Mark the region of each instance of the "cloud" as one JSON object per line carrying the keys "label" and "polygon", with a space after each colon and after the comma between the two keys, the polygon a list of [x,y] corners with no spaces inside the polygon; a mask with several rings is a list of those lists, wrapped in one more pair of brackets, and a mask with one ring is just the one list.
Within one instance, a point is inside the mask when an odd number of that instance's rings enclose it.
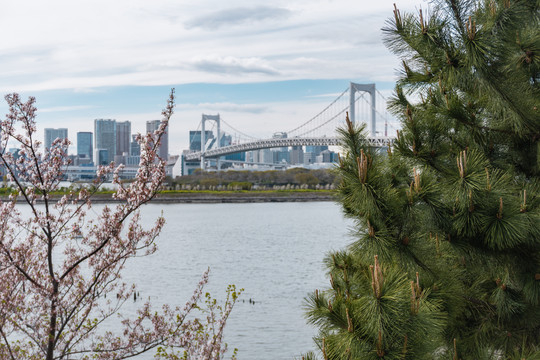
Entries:
{"label": "cloud", "polygon": [[201,28],[211,30],[213,30],[227,26],[269,20],[277,20],[286,18],[291,15],[291,11],[283,8],[262,6],[248,8],[242,7],[227,9],[214,12],[199,16],[187,21],[185,24],[186,28]]}
{"label": "cloud", "polygon": [[[114,0],[98,0],[78,2],[67,0],[55,0],[58,6],[52,7],[41,1],[31,0],[22,3],[6,2],[6,11],[0,14],[0,32],[11,34],[1,42],[2,64],[0,71],[0,92],[70,89],[77,92],[109,86],[143,86],[185,83],[243,83],[306,79],[347,78],[353,80],[394,80],[398,59],[387,51],[381,41],[380,29],[386,19],[392,15],[393,1],[386,0],[362,3],[362,6],[352,6],[350,0],[278,0],[273,2],[237,0],[201,0],[194,2],[183,0]],[[425,0],[400,0],[400,8],[413,9]]]}
{"label": "cloud", "polygon": [[268,112],[269,110],[267,106],[265,106],[254,104],[238,104],[226,102],[222,102],[220,103],[201,103],[197,104],[197,107],[202,109],[215,111],[226,112],[234,112],[245,113],[260,114]]}
{"label": "cloud", "polygon": [[223,57],[212,55],[207,57],[197,58],[193,61],[193,67],[197,70],[205,72],[225,74],[232,74],[236,75],[243,74],[256,73],[268,75],[278,75],[279,72],[262,59],[257,57],[241,58],[230,56]]}
{"label": "cloud", "polygon": [[326,94],[310,95],[305,97],[310,98],[332,98],[330,99],[336,98],[342,94],[340,93],[324,93]]}
{"label": "cloud", "polygon": [[41,108],[39,111],[43,113],[56,112],[60,112],[75,111],[96,108],[96,106],[88,105],[77,105],[73,106],[60,106],[45,108]]}
{"label": "cloud", "polygon": [[87,94],[94,93],[102,92],[104,90],[100,90],[92,88],[74,88],[73,91],[75,93]]}

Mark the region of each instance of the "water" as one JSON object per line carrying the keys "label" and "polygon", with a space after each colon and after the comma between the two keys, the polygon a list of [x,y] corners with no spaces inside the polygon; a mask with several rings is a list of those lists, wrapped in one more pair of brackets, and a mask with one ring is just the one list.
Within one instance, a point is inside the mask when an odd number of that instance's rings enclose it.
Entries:
{"label": "water", "polygon": [[[331,250],[341,249],[353,240],[348,234],[352,223],[344,218],[338,205],[331,202],[312,202],[304,203],[197,204],[150,204],[143,207],[142,214],[143,224],[150,226],[162,211],[167,222],[157,242],[159,250],[150,257],[134,259],[125,269],[124,280],[129,283],[136,283],[142,298],[151,298],[154,303],[184,304],[190,297],[203,272],[211,267],[210,282],[206,288],[213,296],[223,298],[227,284],[233,284],[245,290],[230,317],[225,330],[225,340],[231,348],[239,348],[238,358],[267,360],[292,359],[314,348],[312,338],[317,330],[307,324],[304,317],[304,298],[310,292],[330,286],[322,262],[325,255]],[[135,359],[151,359],[152,356],[142,356]],[[256,304],[249,303],[251,298]],[[96,211],[102,206],[96,205]]]}

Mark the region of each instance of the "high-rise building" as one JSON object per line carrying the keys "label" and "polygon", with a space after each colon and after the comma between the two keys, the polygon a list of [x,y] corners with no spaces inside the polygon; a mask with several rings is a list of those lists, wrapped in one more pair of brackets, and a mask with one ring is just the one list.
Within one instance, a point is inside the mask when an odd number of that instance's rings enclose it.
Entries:
{"label": "high-rise building", "polygon": [[81,158],[85,158],[90,159],[90,162],[93,161],[93,145],[92,132],[77,132],[77,155]]}
{"label": "high-rise building", "polygon": [[140,144],[138,143],[136,139],[137,135],[132,135],[132,140],[130,146],[130,153],[128,153],[132,156],[140,156]]}
{"label": "high-rise building", "polygon": [[[245,161],[246,157],[246,153],[244,152],[240,152],[242,153],[236,153],[225,155],[225,156],[221,158],[227,160],[240,161]],[[233,144],[232,137],[231,135],[222,134],[221,136],[220,147],[229,146]],[[199,144],[200,142],[200,137],[199,139]],[[199,150],[200,152],[200,147]]]}
{"label": "high-rise building", "polygon": [[277,150],[279,151],[274,151],[274,162],[282,164],[283,163],[290,163],[290,153],[287,147],[285,150],[279,150],[284,148],[281,148]]}
{"label": "high-rise building", "polygon": [[290,152],[290,164],[294,165],[299,164],[303,164],[304,160],[304,155],[302,146],[293,146]]}
{"label": "high-rise building", "polygon": [[259,151],[259,162],[264,163],[270,164],[273,163],[273,151],[272,153],[271,149],[262,149],[260,150]]}
{"label": "high-rise building", "polygon": [[[189,148],[190,151],[201,151],[201,133],[203,133],[199,130],[197,131],[190,131],[189,134],[190,143]],[[210,140],[214,139],[213,131],[209,130],[205,130],[205,138],[207,143]]]}
{"label": "high-rise building", "polygon": [[111,162],[109,159],[109,150],[107,149],[100,149],[98,148],[94,151],[96,151],[96,165],[107,165]]}
{"label": "high-rise building", "polygon": [[52,145],[53,142],[58,138],[63,139],[67,139],[68,137],[68,129],[66,128],[60,128],[56,129],[50,128],[45,128],[44,131],[44,143],[45,149],[50,149]]}
{"label": "high-rise building", "polygon": [[312,164],[316,162],[316,156],[314,152],[304,152],[303,157],[303,163],[304,165],[308,165]]}
{"label": "high-rise building", "polygon": [[321,153],[318,157],[321,159],[317,161],[323,163],[337,162],[338,160],[337,155],[336,153],[329,150],[325,150],[321,152]]}
{"label": "high-rise building", "polygon": [[114,154],[121,156],[125,154],[123,153],[130,154],[131,129],[131,121],[125,121],[123,122],[116,122],[116,153]]}
{"label": "high-rise building", "polygon": [[328,146],[306,146],[305,149],[305,153],[312,153],[316,156],[320,155],[321,152],[325,150],[328,150]]}
{"label": "high-rise building", "polygon": [[[94,134],[95,138],[94,145],[95,151],[102,150],[107,150],[106,155],[106,163],[114,162],[114,157],[116,153],[116,121],[112,119],[94,119]],[[105,153],[102,151],[99,157],[97,156],[95,157],[97,165],[101,165],[105,160]]]}
{"label": "high-rise building", "polygon": [[[168,129],[166,129],[164,133],[161,137],[161,143],[158,149],[158,155],[161,159],[166,160],[168,160]],[[152,133],[158,129],[161,123],[161,120],[152,120],[146,122],[146,129],[147,133]]]}
{"label": "high-rise building", "polygon": [[[272,149],[274,157],[274,162],[277,163],[282,163],[284,162],[289,163],[290,161],[290,155],[288,147],[284,147],[276,148]],[[275,139],[283,139],[287,138],[287,133],[285,132],[278,132],[273,134],[272,138]]]}

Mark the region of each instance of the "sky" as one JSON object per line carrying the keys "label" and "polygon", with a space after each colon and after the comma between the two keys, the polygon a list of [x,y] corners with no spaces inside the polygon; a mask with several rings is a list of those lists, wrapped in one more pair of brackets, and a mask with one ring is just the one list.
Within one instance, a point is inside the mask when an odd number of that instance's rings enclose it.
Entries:
{"label": "sky", "polygon": [[[394,1],[401,11],[415,12],[428,7],[426,0],[275,0],[271,1],[161,0],[27,0],[0,2],[0,32],[4,35],[0,47],[0,93],[19,92],[23,97],[36,96],[38,109],[37,126],[40,135],[46,127],[68,127],[70,140],[75,141],[77,131],[93,131],[93,119],[110,118],[120,121],[131,120],[133,132],[144,132],[146,120],[159,119],[171,88],[176,88],[176,111],[170,123],[170,154],[179,154],[189,145],[188,131],[197,129],[202,114],[219,114],[232,126],[254,137],[265,137],[304,122],[324,108],[353,81],[357,83],[376,83],[378,90],[387,96],[392,93],[400,60],[384,47],[381,29],[392,15]],[[4,101],[0,106],[0,115],[8,112]]]}

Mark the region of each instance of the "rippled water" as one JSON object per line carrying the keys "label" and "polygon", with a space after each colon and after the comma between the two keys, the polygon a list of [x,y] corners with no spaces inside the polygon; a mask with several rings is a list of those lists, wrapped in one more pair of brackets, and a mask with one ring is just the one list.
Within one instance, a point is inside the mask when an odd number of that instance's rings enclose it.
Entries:
{"label": "rippled water", "polygon": [[[228,322],[224,338],[231,348],[239,348],[238,359],[293,359],[301,354],[314,348],[312,337],[316,330],[305,323],[303,304],[304,297],[315,289],[329,286],[322,261],[327,251],[340,249],[352,241],[348,234],[352,223],[343,218],[339,206],[331,202],[311,202],[307,203],[194,204],[150,204],[145,206],[142,212],[144,223],[150,225],[162,211],[167,222],[158,240],[159,250],[151,256],[133,260],[125,269],[124,278],[128,283],[135,282],[142,298],[150,297],[156,303],[183,304],[188,300],[206,267],[211,267],[210,283],[207,288],[215,297],[223,297],[227,284],[234,284],[245,289]],[[151,355],[136,359],[152,359]]]}

